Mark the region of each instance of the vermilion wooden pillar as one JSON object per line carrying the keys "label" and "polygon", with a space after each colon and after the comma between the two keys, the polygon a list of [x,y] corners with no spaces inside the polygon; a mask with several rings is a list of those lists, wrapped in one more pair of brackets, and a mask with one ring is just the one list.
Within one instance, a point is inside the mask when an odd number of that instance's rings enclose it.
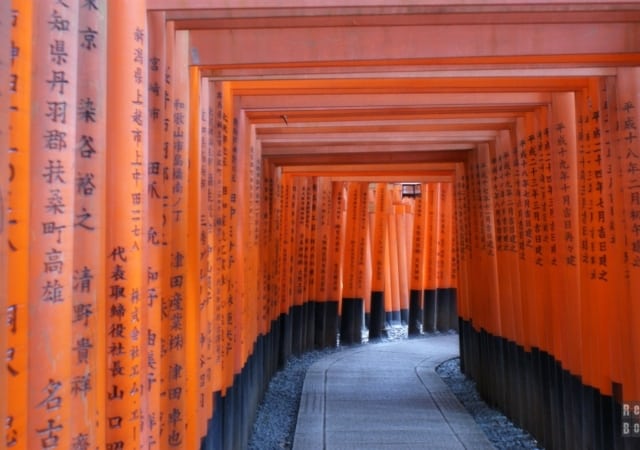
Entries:
{"label": "vermilion wooden pillar", "polygon": [[316,305],[316,295],[318,279],[318,268],[316,264],[316,244],[318,236],[318,177],[310,177],[308,188],[309,200],[307,204],[307,238],[305,244],[305,249],[308,279],[306,284],[304,324],[305,334],[305,351],[309,351],[314,348],[315,323]]}
{"label": "vermilion wooden pillar", "polygon": [[342,182],[332,182],[332,198],[331,202],[333,209],[331,224],[332,228],[330,244],[330,270],[328,276],[330,280],[330,287],[327,305],[327,309],[326,340],[327,346],[335,347],[337,343],[337,338],[339,318],[339,313],[341,310],[341,303],[343,292],[343,285],[344,273],[343,275],[346,233],[347,195],[346,183]]}
{"label": "vermilion wooden pillar", "polygon": [[[465,320],[469,320],[468,289],[468,270],[470,246],[469,225],[468,227],[469,216],[464,212],[468,211],[468,196],[467,177],[464,164],[461,163],[456,165],[456,173],[455,177],[456,183],[456,213],[455,217],[456,223],[458,274],[458,313],[459,319]],[[425,192],[427,188],[423,186]],[[463,357],[460,362],[464,362]]]}
{"label": "vermilion wooden pillar", "polygon": [[198,327],[199,332],[198,347],[198,379],[197,418],[199,425],[199,437],[204,437],[207,433],[207,427],[213,413],[213,395],[214,391],[213,380],[213,369],[215,361],[213,318],[214,317],[213,284],[213,226],[214,222],[213,209],[213,132],[214,128],[212,99],[209,87],[209,79],[201,78],[198,74],[199,91],[199,100],[193,99],[193,93],[191,102],[198,102],[198,131],[196,135],[199,141],[199,154],[194,156],[199,160],[197,180],[199,214],[198,219],[197,242],[199,266],[198,277]]}
{"label": "vermilion wooden pillar", "polygon": [[164,281],[168,276],[168,264],[164,263],[170,259],[170,241],[168,221],[170,184],[169,175],[169,121],[168,110],[171,97],[168,72],[167,52],[165,14],[159,12],[148,15],[149,37],[149,140],[146,170],[146,194],[142,200],[148,216],[144,235],[145,249],[142,267],[143,275],[146,279],[146,309],[147,313],[143,319],[146,330],[142,343],[146,357],[143,363],[146,375],[145,385],[145,398],[143,404],[143,416],[147,420],[143,440],[150,446],[160,446],[160,431],[165,422],[161,407],[163,394],[166,390],[166,382],[163,369],[164,352],[162,348],[163,335],[162,320],[162,306],[166,293]]}
{"label": "vermilion wooden pillar", "polygon": [[305,240],[307,235],[306,216],[307,204],[309,199],[308,186],[308,177],[295,176],[294,185],[296,198],[295,202],[297,206],[291,217],[295,217],[291,238],[293,244],[291,247],[293,263],[292,269],[292,295],[293,299],[291,312],[292,318],[292,351],[294,355],[299,355],[303,352],[304,346],[304,326],[303,322],[304,314],[304,300],[307,274],[306,273]]}
{"label": "vermilion wooden pillar", "polygon": [[396,219],[398,208],[397,201],[400,195],[396,187],[394,186],[391,193],[391,204],[388,210],[387,217],[387,229],[388,259],[388,270],[387,275],[389,278],[389,294],[390,307],[388,310],[391,320],[397,323],[400,322],[401,317],[400,314],[400,282],[398,230],[398,222]]}
{"label": "vermilion wooden pillar", "polygon": [[[640,122],[640,84],[638,80],[640,68],[619,68],[617,72],[617,104],[618,130],[617,149],[621,164],[620,170],[625,216],[623,221],[625,237],[627,244],[625,264],[624,268],[630,296],[623,304],[627,319],[619,325],[630,338],[629,355],[640,346],[640,338],[635,330],[640,328],[640,308],[638,299],[640,276],[640,170],[638,170],[640,159],[640,141],[637,135],[637,126]],[[623,373],[622,400],[632,401],[640,397],[640,361],[636,358],[625,357],[623,361]]]}
{"label": "vermilion wooden pillar", "polygon": [[316,273],[315,296],[316,301],[315,308],[315,333],[314,348],[321,348],[325,346],[325,333],[327,326],[327,305],[330,281],[328,275],[331,272],[328,266],[329,262],[331,227],[331,213],[332,209],[331,198],[331,182],[325,177],[318,177],[317,186],[317,202],[318,206],[317,215],[317,233],[315,251],[315,269]]}
{"label": "vermilion wooden pillar", "polygon": [[[29,346],[29,304],[28,299],[31,286],[29,277],[30,237],[30,224],[29,213],[31,194],[29,170],[32,157],[29,150],[31,146],[31,84],[33,57],[32,37],[34,33],[33,6],[30,2],[14,1],[12,5],[11,20],[11,69],[9,87],[10,119],[8,166],[8,190],[6,199],[8,215],[7,242],[8,246],[7,279],[15,281],[8,284],[8,302],[6,306],[7,322],[7,382],[6,443],[27,447],[28,404]],[[53,227],[52,232],[58,232]]]}
{"label": "vermilion wooden pillar", "polygon": [[410,292],[408,322],[408,331],[409,335],[419,334],[421,330],[422,314],[422,300],[424,276],[423,263],[425,259],[424,253],[426,234],[426,220],[424,198],[424,190],[425,185],[420,185],[420,195],[415,198],[414,211],[414,218],[412,234],[412,249],[409,268],[410,278]]}
{"label": "vermilion wooden pillar", "polygon": [[374,212],[371,262],[372,264],[372,278],[371,309],[369,325],[369,338],[374,339],[383,336],[385,332],[385,300],[384,296],[385,280],[385,239],[387,231],[386,224],[386,198],[388,194],[388,186],[384,183],[376,183],[375,188],[375,196],[374,200],[375,208]]}
{"label": "vermilion wooden pillar", "polygon": [[[611,216],[616,218],[605,225],[606,232],[609,239],[607,246],[609,255],[608,261],[625,261],[626,245],[624,236],[625,224],[616,219],[624,212],[624,179],[621,174],[624,169],[624,159],[619,158],[621,145],[619,130],[617,87],[617,77],[608,77],[600,81],[601,90],[600,103],[600,120],[604,175],[603,187],[605,194],[605,204]],[[609,295],[604,298],[609,313],[608,322],[610,327],[616,327],[620,332],[611,335],[610,350],[612,368],[613,394],[617,401],[621,400],[621,394],[619,390],[625,378],[625,370],[628,366],[626,355],[632,352],[633,341],[631,336],[632,330],[629,325],[627,312],[631,302],[630,285],[626,281],[627,274],[625,270],[614,270],[608,269],[609,290],[618,301],[608,301]]]}
{"label": "vermilion wooden pillar", "polygon": [[514,172],[519,169],[515,162],[515,158],[508,131],[504,131],[498,135],[495,144],[491,149],[491,157],[495,162],[495,167],[491,177],[495,188],[499,193],[495,198],[496,240],[496,255],[498,263],[497,269],[501,296],[500,307],[500,318],[504,338],[515,339],[515,330],[516,326],[513,309],[514,297],[517,290],[519,276],[517,270],[518,266],[517,245],[516,215],[519,210],[516,200],[516,194],[514,182]]}
{"label": "vermilion wooden pillar", "polygon": [[422,194],[425,213],[425,243],[424,247],[425,259],[423,265],[424,274],[423,304],[423,332],[433,332],[436,328],[436,289],[435,274],[436,270],[435,266],[437,246],[437,215],[438,183],[426,184]]}
{"label": "vermilion wooden pillar", "polygon": [[451,217],[453,210],[453,193],[450,183],[441,183],[438,217],[438,225],[437,233],[438,247],[436,269],[436,275],[438,288],[437,313],[437,329],[440,331],[448,331],[452,326],[449,322],[450,318],[451,298],[451,283],[452,247]]}
{"label": "vermilion wooden pillar", "polygon": [[580,310],[579,297],[575,294],[580,292],[578,286],[578,245],[576,233],[578,216],[577,203],[577,168],[578,162],[576,144],[576,126],[573,93],[559,93],[552,96],[550,128],[552,151],[551,155],[552,183],[555,204],[559,205],[555,210],[556,233],[565,237],[558,242],[558,269],[563,275],[561,284],[555,286],[555,290],[560,293],[561,305],[565,305],[565,312],[560,319],[566,331],[563,338],[567,351],[563,364],[571,373],[578,374],[582,371],[581,355],[574,350],[581,347],[581,321],[575,312]]}
{"label": "vermilion wooden pillar", "polygon": [[115,446],[140,440],[139,422],[142,404],[142,356],[139,351],[143,334],[141,319],[146,307],[143,298],[144,280],[142,269],[144,215],[142,201],[146,188],[144,184],[147,119],[147,104],[146,1],[131,3],[117,0],[108,4],[107,19],[108,58],[107,71],[107,83],[110,88],[107,106],[106,124],[109,131],[107,138],[107,221],[110,225],[106,237],[107,266],[106,270],[107,282],[105,297],[110,311],[107,323],[107,363],[106,446]]}
{"label": "vermilion wooden pillar", "polygon": [[362,196],[367,189],[366,183],[354,182],[349,182],[347,193],[347,208],[344,259],[343,258],[344,286],[342,296],[342,304],[340,316],[340,342],[346,344],[360,343],[362,338],[361,333],[363,309],[361,266],[363,262],[363,246],[360,238],[363,234],[367,237],[366,222],[361,216],[366,215],[366,197]]}
{"label": "vermilion wooden pillar", "polygon": [[[5,2],[0,7],[0,87],[0,123],[4,124],[0,128],[0,168],[0,309],[0,354],[7,355],[7,343],[8,327],[5,328],[7,322],[8,288],[7,278],[8,272],[8,216],[9,156],[9,140],[10,98],[9,87],[11,56],[11,2]],[[8,371],[3,371],[0,375],[0,395],[4,398],[8,397],[7,384]],[[0,418],[7,418],[7,406],[4,401],[0,401]]]}
{"label": "vermilion wooden pillar", "polygon": [[357,225],[359,229],[356,244],[356,259],[357,261],[355,281],[356,298],[360,299],[360,302],[356,309],[355,320],[353,327],[356,338],[362,340],[362,333],[364,326],[364,316],[367,311],[366,304],[371,296],[371,273],[369,268],[371,264],[370,250],[369,213],[369,205],[368,201],[369,193],[369,183],[365,182],[360,183],[358,218]]}
{"label": "vermilion wooden pillar", "polygon": [[[33,25],[33,40],[32,97],[29,107],[31,118],[31,145],[26,151],[30,152],[30,188],[31,192],[29,235],[29,280],[24,280],[29,287],[29,320],[38,326],[29,329],[29,356],[28,447],[37,448],[52,446],[71,447],[82,418],[73,415],[73,395],[84,395],[74,391],[73,367],[83,362],[73,359],[68,347],[72,340],[73,284],[73,256],[74,232],[80,227],[92,228],[93,224],[90,217],[75,217],[75,156],[72,143],[76,141],[77,97],[78,16],[78,1],[70,1],[60,6],[54,1],[43,1],[34,6]],[[48,233],[53,228],[59,232]]]}
{"label": "vermilion wooden pillar", "polygon": [[408,268],[410,257],[410,249],[412,230],[409,219],[409,211],[412,207],[402,199],[394,208],[396,228],[396,243],[398,254],[397,264],[398,272],[397,271],[399,298],[398,300],[401,324],[407,323],[408,318],[409,300],[409,273]]}
{"label": "vermilion wooden pillar", "polygon": [[108,276],[105,276],[106,260],[105,242],[106,228],[105,223],[107,189],[105,168],[107,159],[106,136],[107,82],[107,30],[106,25],[107,1],[80,2],[78,40],[77,126],[74,149],[75,155],[75,183],[73,276],[72,355],[72,409],[77,419],[73,422],[76,428],[72,433],[72,445],[77,446],[88,444],[104,448],[106,439],[105,392],[107,369],[105,355],[107,349],[105,320],[117,315],[118,308],[114,308],[102,301]]}

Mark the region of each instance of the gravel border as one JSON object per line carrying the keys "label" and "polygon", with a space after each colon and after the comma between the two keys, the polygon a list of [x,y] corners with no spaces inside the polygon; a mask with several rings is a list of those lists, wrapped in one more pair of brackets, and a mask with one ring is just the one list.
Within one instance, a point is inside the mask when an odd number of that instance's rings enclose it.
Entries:
{"label": "gravel border", "polygon": [[436,368],[436,372],[449,387],[457,398],[473,417],[495,448],[501,450],[524,449],[539,449],[537,441],[529,433],[515,425],[501,412],[488,406],[482,399],[476,388],[476,383],[464,375],[460,370],[460,358],[456,357],[442,363]]}
{"label": "gravel border", "polygon": [[[248,450],[279,450],[292,448],[301,394],[307,369],[315,362],[342,349],[339,347],[308,352],[300,356],[292,356],[283,369],[276,373],[269,384],[262,401],[258,407],[255,421],[251,432]],[[454,358],[439,365],[436,371],[474,418],[496,449],[538,449],[538,443],[531,435],[516,426],[500,412],[488,406],[480,397],[475,387],[475,383],[460,372],[459,358]],[[388,328],[388,337],[366,345],[374,345],[378,342],[387,342],[407,339],[407,326],[396,325]]]}
{"label": "gravel border", "polygon": [[272,378],[262,401],[258,407],[248,446],[248,450],[275,450],[292,448],[298,412],[306,371],[313,363],[339,350],[338,348],[312,351],[299,356],[291,356],[284,368],[277,372]]}

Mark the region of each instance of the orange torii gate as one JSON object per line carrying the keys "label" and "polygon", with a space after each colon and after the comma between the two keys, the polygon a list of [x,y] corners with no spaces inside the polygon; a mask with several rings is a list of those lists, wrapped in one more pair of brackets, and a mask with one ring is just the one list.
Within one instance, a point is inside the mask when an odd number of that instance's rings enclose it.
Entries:
{"label": "orange torii gate", "polygon": [[[0,412],[6,428],[0,448],[229,448],[245,446],[255,408],[270,376],[293,353],[360,340],[368,316],[370,336],[382,333],[385,319],[406,314],[413,331],[455,328],[460,320],[462,364],[486,396],[502,406],[549,447],[581,448],[600,441],[605,448],[620,447],[625,428],[616,408],[640,398],[637,349],[640,194],[637,135],[640,49],[636,40],[640,15],[635,5],[591,2],[535,5],[499,0],[504,12],[481,5],[434,5],[419,1],[411,14],[356,0],[322,2],[326,16],[291,2],[251,0],[234,9],[209,1],[44,0],[3,2],[0,17],[0,118],[0,166],[0,317],[7,328],[0,335],[0,353],[6,355],[6,370],[0,376]],[[389,182],[420,182],[421,199],[392,202]],[[350,44],[317,46],[329,34]],[[357,8],[362,26],[353,26],[349,7]],[[368,196],[370,183],[376,183],[376,203]]]}

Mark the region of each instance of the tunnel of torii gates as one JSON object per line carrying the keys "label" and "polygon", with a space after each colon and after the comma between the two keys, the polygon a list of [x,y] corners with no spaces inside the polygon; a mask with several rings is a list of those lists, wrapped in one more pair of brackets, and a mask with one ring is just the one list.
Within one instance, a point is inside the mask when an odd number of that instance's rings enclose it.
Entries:
{"label": "tunnel of torii gates", "polygon": [[386,323],[405,320],[411,332],[459,329],[462,366],[484,395],[549,448],[629,448],[639,445],[624,407],[640,400],[640,6],[635,2],[516,1],[350,0],[247,0],[236,4],[219,0],[16,0],[0,2],[0,146],[0,277],[1,350],[7,367],[0,372],[2,449],[228,449],[245,447],[256,407],[272,374],[293,354],[384,335]]}

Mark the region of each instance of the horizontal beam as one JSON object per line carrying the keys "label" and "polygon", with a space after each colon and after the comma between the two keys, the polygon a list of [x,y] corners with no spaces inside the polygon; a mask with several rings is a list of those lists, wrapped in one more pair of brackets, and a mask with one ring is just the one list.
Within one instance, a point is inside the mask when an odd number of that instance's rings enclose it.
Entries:
{"label": "horizontal beam", "polygon": [[425,124],[392,124],[370,123],[364,122],[357,125],[332,125],[321,123],[313,125],[289,127],[288,126],[272,127],[265,128],[261,127],[256,128],[257,135],[259,139],[271,139],[275,137],[279,137],[285,139],[289,136],[318,135],[359,134],[373,134],[378,135],[382,133],[396,134],[401,133],[434,132],[434,133],[445,132],[494,131],[509,128],[511,124],[507,122],[493,123],[473,123]]}
{"label": "horizontal beam", "polygon": [[344,174],[346,175],[336,176],[332,175],[327,177],[331,181],[361,182],[378,183],[410,183],[414,182],[423,183],[440,183],[453,182],[456,176],[452,175],[411,175],[407,174],[381,175],[356,175]]}
{"label": "horizontal beam", "polygon": [[[465,150],[440,151],[432,150],[434,151],[412,152],[391,152],[389,153],[377,152],[366,153],[366,163],[394,164],[397,163],[439,163],[462,162],[466,161],[468,152]],[[351,152],[345,153],[326,153],[290,154],[277,154],[265,155],[263,152],[263,158],[267,161],[277,166],[312,165],[323,165],[356,164],[363,161],[363,154]]]}
{"label": "horizontal beam", "polygon": [[280,14],[290,15],[295,12],[300,15],[306,13],[316,15],[321,11],[326,15],[364,14],[405,13],[455,13],[528,12],[545,11],[549,12],[572,11],[606,11],[610,9],[622,9],[633,10],[638,8],[638,4],[632,1],[582,0],[578,2],[550,0],[530,0],[526,2],[519,0],[493,0],[489,3],[483,0],[400,0],[384,2],[377,0],[291,0],[245,0],[241,2],[232,2],[220,0],[147,0],[147,9],[152,10],[172,10],[175,18],[190,11],[198,11],[203,17],[210,17],[214,14],[229,17],[229,10],[239,15],[265,15],[265,10],[273,15]]}
{"label": "horizontal beam", "polygon": [[[338,94],[332,91],[328,86],[313,95],[301,93],[294,95],[294,91],[268,95],[250,95],[244,94],[237,98],[238,107],[248,113],[255,111],[331,110],[349,108],[356,110],[363,110],[384,108],[395,109],[414,107],[420,108],[424,111],[447,108],[468,108],[473,110],[515,106],[521,107],[525,105],[530,107],[549,104],[551,100],[550,94],[546,92],[472,92],[462,93],[442,92],[444,87],[440,88],[441,92],[423,93],[416,92],[400,93],[378,93],[374,95],[370,93],[348,93]],[[570,89],[578,89],[572,85]]]}
{"label": "horizontal beam", "polygon": [[[634,65],[640,61],[640,55],[634,57],[628,54],[618,55],[597,55],[581,56],[579,60],[563,58],[530,58],[526,62],[509,59],[488,61],[484,60],[444,61],[413,61],[413,65],[385,65],[383,61],[377,65],[369,64],[365,66],[326,65],[297,67],[283,66],[273,67],[269,66],[221,68],[202,67],[202,74],[213,81],[238,80],[318,79],[352,79],[393,78],[399,80],[415,78],[504,78],[563,77],[591,77],[614,76],[616,72],[616,67]],[[588,65],[588,67],[573,67],[577,65]],[[540,67],[530,67],[535,65]]]}
{"label": "horizontal beam", "polygon": [[421,173],[425,175],[450,175],[455,173],[456,166],[455,163],[445,162],[411,163],[366,163],[361,163],[322,165],[300,165],[284,167],[282,173],[306,173],[320,170],[324,174],[342,174],[349,173],[353,174],[360,173],[384,174],[393,173]]}
{"label": "horizontal beam", "polygon": [[290,27],[247,29],[214,29],[190,31],[191,63],[204,66],[236,66],[260,64],[284,64],[303,63],[315,65],[320,61],[334,62],[341,61],[351,64],[366,60],[401,61],[435,58],[498,57],[548,55],[561,55],[571,61],[574,55],[624,53],[636,54],[640,52],[640,40],[637,39],[640,23],[632,22],[600,23],[595,27],[593,23],[529,24],[504,24],[495,22],[491,24],[378,26],[362,27],[351,26],[307,28]]}

